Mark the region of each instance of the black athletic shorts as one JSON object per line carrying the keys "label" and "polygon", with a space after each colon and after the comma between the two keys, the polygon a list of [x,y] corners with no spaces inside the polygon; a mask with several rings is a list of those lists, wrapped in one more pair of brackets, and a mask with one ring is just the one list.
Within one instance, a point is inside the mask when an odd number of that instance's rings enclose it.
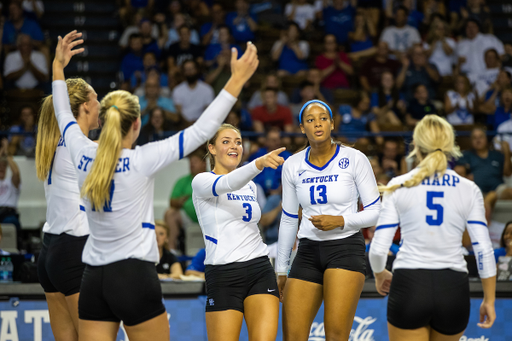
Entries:
{"label": "black athletic shorts", "polygon": [[206,312],[233,310],[244,312],[244,300],[249,296],[259,294],[268,294],[273,295],[279,298],[279,292],[275,273],[268,257],[265,256],[243,262],[238,262],[221,265],[205,265],[205,271],[206,287],[207,291]]}
{"label": "black athletic shorts", "polygon": [[134,259],[128,259],[102,266],[86,266],[83,277],[79,302],[79,318],[83,320],[122,322],[128,326],[133,326],[149,320],[165,312],[165,308],[162,302],[162,291],[155,264],[151,262]]}
{"label": "black athletic shorts", "polygon": [[304,238],[300,240],[297,254],[294,260],[288,277],[298,279],[323,285],[323,277],[326,269],[342,269],[359,272],[366,276],[366,271],[365,250],[366,250],[364,238],[361,231],[351,236],[343,239],[324,241],[314,241]]}
{"label": "black athletic shorts", "polygon": [[75,237],[64,233],[59,235],[44,233],[43,244],[38,261],[38,265],[37,269],[39,281],[45,292],[50,293],[60,292],[66,296],[72,295],[80,292],[82,277],[85,265],[82,261],[82,253],[88,236]]}
{"label": "black athletic shorts", "polygon": [[470,297],[468,277],[467,273],[447,269],[437,270],[415,269],[398,269],[394,271],[389,296],[387,314],[388,322],[399,329],[416,329],[428,326],[442,334],[453,335],[463,332],[467,326],[470,314]]}

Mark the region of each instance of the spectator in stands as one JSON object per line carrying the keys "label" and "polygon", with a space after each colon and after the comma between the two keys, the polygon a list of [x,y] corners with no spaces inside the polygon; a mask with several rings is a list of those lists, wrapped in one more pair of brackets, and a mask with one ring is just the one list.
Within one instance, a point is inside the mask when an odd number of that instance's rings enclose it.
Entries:
{"label": "spectator in stands", "polygon": [[[434,0],[424,0],[422,6],[422,12],[415,11],[420,24],[422,20],[424,24],[430,25],[434,23],[438,17],[445,19],[446,15],[446,9],[445,5],[442,1]],[[408,0],[409,4],[413,2],[413,0]],[[420,29],[420,26],[414,26],[419,29]],[[410,15],[409,18],[410,21]]]}
{"label": "spectator in stands", "polygon": [[502,42],[492,34],[484,34],[480,33],[480,25],[478,21],[470,17],[466,22],[465,28],[466,38],[458,42],[456,50],[457,62],[458,70],[463,73],[477,73],[485,70],[486,68],[484,57],[484,52],[490,49],[495,49],[500,57],[504,54],[504,47]]}
{"label": "spectator in stands", "polygon": [[312,25],[315,19],[315,10],[314,6],[310,4],[305,0],[292,0],[287,4],[286,4],[284,13],[288,20],[297,23],[297,24],[301,30],[308,30],[312,28]]}
{"label": "spectator in stands", "polygon": [[455,77],[454,84],[454,90],[447,91],[445,98],[444,109],[448,122],[453,125],[466,125],[474,123],[473,112],[475,108],[477,98],[473,92],[468,78],[462,74]]}
{"label": "spectator in stands", "polygon": [[371,17],[367,15],[366,16],[364,11],[359,11],[354,18],[354,26],[352,31],[348,33],[348,35],[350,46],[350,58],[355,61],[359,60],[361,58],[371,56],[376,53],[376,48],[374,46],[374,42],[376,38],[377,32]]}
{"label": "spectator in stands", "polygon": [[512,68],[512,44],[508,43],[505,43],[504,45],[505,53],[502,57],[502,66],[508,70],[511,70]]}
{"label": "spectator in stands", "polygon": [[[9,19],[5,22],[3,30],[2,42],[5,52],[8,53],[16,49],[19,34],[23,34],[29,36],[34,47],[42,50],[44,43],[44,36],[40,26],[37,22],[24,16],[22,7],[20,2],[14,1],[9,4]],[[47,48],[44,52],[43,53],[47,54]]]}
{"label": "spectator in stands", "polygon": [[399,143],[395,140],[391,139],[387,139],[384,143],[383,150],[378,156],[380,166],[385,174],[392,178],[398,176],[407,172],[407,169],[404,156],[401,152]]}
{"label": "spectator in stands", "polygon": [[[458,22],[460,22],[466,19],[470,18],[478,21],[481,25],[483,33],[493,33],[493,26],[490,12],[489,7],[485,4],[485,0],[467,0],[467,5],[460,8],[462,20]],[[459,29],[461,28],[459,25]]]}
{"label": "spectator in stands", "polygon": [[418,121],[422,119],[425,115],[430,114],[437,114],[437,110],[435,106],[432,102],[429,97],[429,93],[426,86],[420,83],[421,84],[416,84],[413,88],[414,97],[408,105],[406,114],[405,121],[408,127],[412,130],[416,125]]}
{"label": "spectator in stands", "polygon": [[164,133],[173,130],[173,128],[170,123],[167,119],[163,109],[157,106],[151,109],[147,115],[149,118],[148,123],[141,128],[139,136],[137,140],[137,145],[143,145],[149,142],[159,141],[167,137]]}
{"label": "spectator in stands", "polygon": [[162,87],[169,87],[168,76],[160,72],[155,54],[152,52],[146,52],[143,56],[143,63],[144,69],[142,72],[137,70],[133,74],[131,78],[130,83],[131,89],[135,89],[139,87],[146,82],[148,76],[153,69],[159,75],[160,85]]}
{"label": "spectator in stands", "polygon": [[182,72],[186,80],[175,87],[172,94],[172,98],[179,113],[187,126],[197,120],[204,110],[214,99],[214,91],[212,87],[199,79],[199,67],[196,61],[192,59],[183,62],[182,67]]}
{"label": "spectator in stands", "polygon": [[324,38],[324,52],[316,58],[315,64],[317,68],[321,70],[322,80],[321,85],[329,89],[345,88],[349,88],[349,76],[353,75],[354,71],[350,61],[346,53],[342,51],[339,51],[337,42],[335,36],[332,34],[327,34]]}
{"label": "spectator in stands", "polygon": [[208,6],[212,4],[209,0],[209,5],[207,5],[205,1],[199,0],[189,0],[184,3],[185,5],[185,12],[190,13],[191,17],[194,18],[196,23],[202,23],[206,21],[206,19],[210,17],[210,10]]}
{"label": "spectator in stands", "polygon": [[490,49],[485,51],[484,58],[486,67],[483,71],[469,73],[468,77],[475,89],[479,97],[484,96],[486,92],[490,89],[492,85],[496,80],[500,71],[501,64],[499,55],[495,49]]}
{"label": "spectator in stands", "polygon": [[179,28],[180,41],[169,46],[169,48],[164,52],[165,60],[167,63],[168,71],[170,75],[175,76],[180,70],[185,61],[194,60],[197,64],[202,65],[203,59],[201,48],[199,45],[195,45],[190,43],[190,28],[185,25]]}
{"label": "spectator in stands", "polygon": [[277,89],[268,87],[265,90],[263,94],[263,105],[255,107],[252,111],[251,114],[253,121],[254,130],[257,132],[263,133],[272,127],[277,127],[282,131],[289,132],[293,132],[293,120],[291,111],[287,106],[283,106],[277,103]]}
{"label": "spectator in stands", "polygon": [[201,26],[200,30],[201,42],[203,46],[207,46],[210,44],[214,44],[218,43],[219,33],[219,27],[225,23],[225,13],[223,8],[221,4],[214,3],[211,8],[211,12],[212,18],[211,22],[207,22]]}
{"label": "spectator in stands", "polygon": [[145,53],[149,52],[153,52],[159,60],[161,56],[161,48],[165,42],[164,36],[159,38],[160,39],[156,39],[152,37],[152,25],[153,25],[151,21],[147,19],[143,19],[140,24],[140,34],[142,39],[143,47],[143,52]]}
{"label": "spectator in stands", "polygon": [[382,74],[385,72],[390,72],[394,76],[396,76],[401,66],[399,61],[389,58],[389,54],[388,43],[384,41],[380,41],[377,45],[377,54],[364,63],[361,68],[359,80],[363,89],[369,92],[372,92],[380,86]]}
{"label": "spectator in stands", "polygon": [[322,16],[324,23],[324,30],[327,35],[334,35],[336,41],[340,44],[345,44],[348,40],[348,32],[353,28],[353,18],[355,14],[355,9],[348,0],[332,0],[332,5],[324,8]]}
{"label": "spectator in stands", "polygon": [[[232,39],[230,31],[228,25],[223,25],[218,27],[219,35],[218,39],[218,43],[213,43],[209,44],[204,54],[204,58],[205,64],[208,67],[215,66],[217,57],[223,50],[227,57],[231,56],[231,49],[235,47],[238,51],[238,56],[241,56],[243,53],[240,47],[232,43]],[[229,64],[230,57],[228,61]]]}
{"label": "spectator in stands", "polygon": [[9,155],[21,155],[29,157],[35,157],[35,152],[36,140],[35,135],[37,131],[36,116],[34,107],[27,105],[21,107],[19,116],[20,118],[20,124],[12,126],[9,131],[12,133],[33,133],[30,135],[11,135],[9,142],[9,148],[8,146]]}
{"label": "spectator in stands", "polygon": [[175,279],[180,279],[183,272],[181,265],[175,255],[169,251],[169,229],[165,222],[160,220],[155,220],[155,230],[157,245],[159,252],[160,256],[160,260],[156,267],[157,272],[160,279],[170,278]]}
{"label": "spectator in stands", "polygon": [[[512,148],[512,116],[509,116],[509,119],[501,123],[496,129],[498,133],[497,139],[498,145],[501,145],[501,140],[507,141],[507,142],[511,148]],[[512,149],[510,150],[512,154]]]}
{"label": "spectator in stands", "polygon": [[[261,218],[259,222],[259,226],[262,231],[265,243],[268,245],[270,245],[277,242],[278,238],[280,221],[281,217],[282,207],[282,201],[281,190],[273,192],[278,192],[280,193],[273,194],[268,197],[265,204],[262,209],[262,213]],[[270,258],[270,252],[269,255]]]}
{"label": "spectator in stands", "polygon": [[500,71],[494,83],[490,87],[490,89],[486,92],[484,97],[483,102],[479,107],[479,111],[485,114],[492,115],[496,112],[496,108],[500,106],[501,96],[502,91],[512,85],[512,77],[511,73],[505,70],[500,70]]}
{"label": "spectator in stands", "polygon": [[380,40],[388,43],[388,47],[397,59],[401,59],[403,54],[405,53],[415,44],[421,43],[421,39],[417,29],[408,25],[407,26],[408,11],[406,7],[400,6],[396,12],[395,19],[395,26],[387,26],[382,33]]}
{"label": "spectator in stands", "polygon": [[[182,26],[187,24],[185,15],[182,13],[175,13],[171,27],[168,32],[167,36],[167,40],[164,45],[166,49],[171,45],[175,43],[180,41],[179,28]],[[196,45],[200,45],[201,43],[200,38],[198,32],[194,29],[190,29],[190,36],[189,43]]]}
{"label": "spectator in stands", "polygon": [[[19,220],[19,215],[17,211],[18,201],[20,193],[21,178],[18,166],[8,152],[8,142],[5,138],[1,140],[0,155],[0,223],[10,223],[15,225],[17,230],[18,236],[21,229],[21,227]],[[11,171],[11,178],[6,178],[8,165]]]}
{"label": "spectator in stands", "polygon": [[210,72],[205,76],[205,82],[213,87],[215,94],[218,94],[229,79],[231,75],[230,63],[231,57],[231,49],[223,49],[217,55],[214,60],[210,60],[214,65],[210,68]]}
{"label": "spectator in stands", "polygon": [[498,265],[499,261],[499,257],[505,256],[506,257],[511,257],[512,259],[512,221],[508,221],[505,225],[501,235],[500,242],[500,248],[494,250],[496,262]]}
{"label": "spectator in stands", "polygon": [[121,70],[123,74],[124,81],[126,85],[124,87],[129,89],[129,83],[133,74],[137,71],[142,72],[144,71],[143,56],[143,48],[142,37],[138,34],[133,34],[130,36],[129,43],[130,51],[123,58],[121,65]]}
{"label": "spectator in stands", "polygon": [[254,41],[255,37],[255,33],[258,28],[257,19],[254,15],[249,13],[249,3],[245,0],[235,0],[235,7],[236,11],[228,14],[226,18],[226,23],[229,27],[234,38],[237,43],[245,43],[249,41]]}
{"label": "spectator in stands", "polygon": [[128,22],[131,16],[138,11],[144,11],[148,13],[152,13],[154,6],[154,0],[122,0],[118,2],[120,2],[124,5],[119,10],[119,15],[123,23]]}
{"label": "spectator in stands", "polygon": [[[140,34],[141,30],[141,24],[143,21],[148,19],[144,19],[144,11],[139,9],[134,15],[132,20],[133,24],[125,28],[123,32],[119,41],[119,46],[123,49],[129,48],[129,43],[130,37],[134,34]],[[158,39],[159,33],[158,27],[155,23],[151,28],[151,37],[154,39]]]}
{"label": "spectator in stands", "polygon": [[394,77],[392,73],[388,71],[382,73],[381,83],[377,91],[372,93],[371,100],[371,104],[372,112],[376,115],[376,119],[379,125],[401,125],[401,120],[405,117],[406,108],[405,99],[402,93],[400,93],[395,83]]}
{"label": "spectator in stands", "polygon": [[[144,82],[140,84],[136,89],[135,87],[133,94],[139,97],[144,96],[145,92],[145,82],[150,78],[157,78],[160,84],[160,96],[170,98],[171,96],[171,91],[169,86],[164,86],[161,84],[169,84],[169,80],[167,76],[162,74],[158,67],[150,67],[147,72],[146,78],[145,78]],[[161,78],[165,76],[165,81],[162,81]]]}
{"label": "spectator in stands", "polygon": [[44,6],[43,1],[39,0],[24,0],[20,2],[23,10],[23,12],[27,18],[37,21],[39,21],[42,17],[44,13]]}
{"label": "spectator in stands", "polygon": [[504,122],[510,119],[512,114],[512,88],[508,87],[502,91],[500,105],[496,109],[494,115],[489,115],[488,118],[487,124],[495,129],[501,125]]}
{"label": "spectator in stands", "polygon": [[[194,223],[198,223],[196,212],[192,200],[192,188],[191,184],[194,177],[198,174],[206,171],[206,163],[202,152],[197,151],[189,155],[189,166],[190,174],[187,175],[179,179],[174,186],[170,198],[170,207],[165,213],[165,221],[169,227],[169,246],[172,252],[176,254],[178,246],[178,237],[189,224]],[[183,246],[181,250],[184,254]]]}
{"label": "spectator in stands", "polygon": [[430,63],[436,66],[441,77],[450,76],[453,72],[453,63],[457,42],[448,36],[448,24],[442,20],[436,20],[431,24],[424,46],[427,55]]}
{"label": "spectator in stands", "polygon": [[7,56],[4,63],[4,75],[7,82],[7,87],[13,87],[19,89],[28,89],[41,88],[43,83],[48,80],[48,65],[47,60],[44,54],[38,51],[33,50],[30,36],[23,34],[18,34],[17,43],[18,50],[10,53]]}
{"label": "spectator in stands", "polygon": [[185,276],[194,276],[200,278],[204,280],[205,278],[205,267],[204,262],[206,257],[206,253],[204,248],[198,251],[196,255],[192,258],[191,262],[186,269],[185,274]]}
{"label": "spectator in stands", "polygon": [[436,96],[436,86],[440,79],[438,71],[435,65],[428,63],[427,57],[421,45],[415,45],[411,51],[412,63],[408,58],[404,58],[402,61],[403,66],[397,77],[396,84],[397,82],[397,87],[404,91],[406,102],[410,102],[413,97],[413,86],[419,83],[424,85],[428,92],[429,97],[433,100]]}
{"label": "spectator in stands", "polygon": [[[317,68],[312,68],[307,71],[306,77],[306,81],[310,82],[313,86],[313,89],[315,94],[315,98],[320,99],[323,97],[325,99],[323,101],[330,104],[334,103],[334,99],[332,91],[328,89],[321,85],[322,75],[321,71]],[[304,97],[301,95],[302,87],[299,86],[293,90],[290,102],[296,104],[301,103]]]}
{"label": "spectator in stands", "polygon": [[277,103],[284,106],[288,106],[288,97],[286,93],[281,90],[281,82],[276,73],[271,73],[266,75],[266,76],[261,84],[260,90],[256,90],[251,97],[249,103],[248,101],[247,108],[252,111],[255,107],[263,105],[263,93],[266,88],[274,88],[278,89],[277,96]]}
{"label": "spectator in stands", "polygon": [[276,41],[273,46],[271,52],[272,60],[278,63],[278,76],[282,77],[291,74],[299,77],[304,76],[305,72],[308,68],[308,65],[306,61],[309,55],[309,42],[300,39],[300,30],[297,24],[293,22],[290,22],[287,27],[286,31],[281,32],[281,36],[280,40]]}
{"label": "spectator in stands", "polygon": [[312,83],[306,80],[301,82],[299,89],[300,102],[296,104],[291,104],[290,106],[293,116],[293,122],[298,124],[298,116],[303,105],[307,102],[311,100],[317,99],[326,102],[324,97],[321,92],[319,92],[317,87]]}
{"label": "spectator in stands", "polygon": [[[360,91],[355,101],[356,105],[352,107],[348,105],[340,105],[338,111],[338,115],[336,119],[338,123],[338,131],[343,135],[347,134],[362,133],[369,131],[373,133],[379,133],[380,131],[374,114],[370,110],[370,99],[368,95],[365,91]],[[383,141],[383,137],[377,137],[376,140],[377,144],[382,145]],[[357,139],[352,136],[348,136],[347,140],[352,143]],[[358,142],[362,143],[364,142],[360,141]],[[366,140],[364,143],[367,144]]]}
{"label": "spectator in stands", "polygon": [[139,98],[139,102],[141,111],[141,127],[147,124],[149,120],[149,112],[158,107],[162,109],[166,118],[167,119],[173,122],[179,122],[179,116],[175,107],[172,99],[166,97],[160,96],[160,82],[158,77],[151,77],[146,80],[145,86],[145,94]]}

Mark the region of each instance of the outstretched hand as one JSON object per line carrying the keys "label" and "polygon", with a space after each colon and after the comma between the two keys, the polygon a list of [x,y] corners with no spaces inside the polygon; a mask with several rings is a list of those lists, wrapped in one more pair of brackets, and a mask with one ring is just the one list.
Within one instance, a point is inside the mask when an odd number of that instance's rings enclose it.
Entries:
{"label": "outstretched hand", "polygon": [[285,162],[284,158],[279,156],[279,154],[285,150],[286,150],[286,146],[281,148],[277,149],[261,157],[256,160],[256,165],[259,170],[263,170],[263,168],[269,167],[273,169],[276,169]]}
{"label": "outstretched hand", "polygon": [[249,42],[247,44],[247,48],[243,55],[238,60],[238,52],[236,48],[232,48],[231,59],[231,68],[232,76],[238,79],[244,83],[248,81],[254,73],[258,67],[259,63],[256,46],[253,43]]}
{"label": "outstretched hand", "polygon": [[83,43],[85,41],[82,39],[78,39],[83,35],[75,30],[66,35],[63,39],[60,35],[58,38],[58,42],[55,53],[54,64],[56,63],[62,68],[66,67],[73,56],[83,52],[85,48],[80,48],[73,50],[74,47]]}

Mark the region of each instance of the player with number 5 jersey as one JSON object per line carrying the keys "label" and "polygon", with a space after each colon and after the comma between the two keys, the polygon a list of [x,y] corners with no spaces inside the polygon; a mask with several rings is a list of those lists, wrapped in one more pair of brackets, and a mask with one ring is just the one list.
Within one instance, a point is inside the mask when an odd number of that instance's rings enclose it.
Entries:
{"label": "player with number 5 jersey", "polygon": [[72,49],[82,43],[81,34],[74,31],[59,39],[53,65],[53,91],[55,112],[59,126],[76,170],[90,229],[90,235],[84,249],[83,260],[87,265],[83,275],[79,305],[79,340],[97,340],[114,339],[122,320],[130,340],[169,340],[169,325],[162,301],[162,293],[155,266],[160,257],[156,243],[153,212],[154,174],[172,162],[180,159],[196,149],[215,133],[231,109],[245,82],[252,76],[258,65],[256,47],[249,42],[244,56],[237,60],[237,51],[232,51],[231,64],[232,76],[222,91],[192,126],[167,139],[131,149],[140,132],[140,106],[137,97],[125,91],[115,91],[107,94],[101,102],[100,117],[103,124],[98,144],[91,142],[81,131],[72,114],[63,70],[73,55],[82,52],[83,48]]}

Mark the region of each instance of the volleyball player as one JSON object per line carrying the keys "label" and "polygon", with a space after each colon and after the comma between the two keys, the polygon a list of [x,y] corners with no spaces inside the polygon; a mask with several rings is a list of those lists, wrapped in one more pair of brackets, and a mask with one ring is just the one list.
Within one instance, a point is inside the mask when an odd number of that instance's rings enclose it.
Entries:
{"label": "volleyball player", "polygon": [[[282,214],[278,244],[278,257],[276,270],[279,276],[279,285],[283,303],[283,324],[284,340],[303,341],[308,340],[311,325],[323,300],[325,304],[324,323],[326,340],[348,340],[358,302],[365,281],[365,243],[360,228],[372,226],[377,222],[380,205],[380,198],[372,168],[366,156],[353,148],[332,142],[331,132],[334,128],[332,113],[328,105],[320,101],[314,100],[305,103],[299,115],[300,127],[308,140],[308,147],[287,159],[283,167],[282,183],[283,189]],[[297,255],[288,274],[290,254],[297,235],[299,204],[302,208],[302,218],[298,236],[300,240]],[[358,212],[358,196],[365,210]]]}
{"label": "volleyball player", "polygon": [[[85,265],[82,261],[82,252],[89,233],[89,228],[84,206],[80,196],[77,175],[68,150],[59,130],[53,107],[53,96],[49,95],[43,102],[39,118],[36,151],[36,169],[39,179],[43,181],[47,203],[46,223],[43,227],[43,245],[38,262],[38,276],[45,293],[49,310],[51,327],[56,341],[66,340],[78,340],[78,303],[81,280]],[[98,128],[98,116],[100,107],[95,90],[82,79],[67,79],[67,84],[72,113],[84,135],[88,135],[89,130]]]}
{"label": "volleyball player", "polygon": [[261,211],[256,197],[257,189],[252,179],[266,167],[276,168],[284,162],[283,158],[277,155],[286,148],[275,150],[238,169],[243,153],[242,141],[240,131],[232,125],[223,124],[207,145],[213,171],[199,174],[192,180],[193,202],[204,237],[206,249],[205,274],[207,291],[206,318],[208,341],[238,341],[244,316],[246,320],[250,340],[274,341],[277,334],[279,314],[279,294],[274,270],[269,260],[267,246],[263,242],[257,225],[261,217]]}
{"label": "volleyball player", "polygon": [[244,55],[238,60],[236,51],[232,53],[231,67],[232,75],[225,87],[194,125],[167,139],[131,149],[140,131],[140,108],[137,97],[125,91],[115,91],[108,94],[101,102],[100,117],[104,123],[98,145],[92,142],[80,131],[72,114],[66,84],[64,80],[64,69],[73,55],[82,52],[82,48],[71,50],[82,42],[81,34],[74,31],[59,40],[53,65],[53,91],[55,112],[62,135],[76,169],[90,228],[90,235],[84,248],[83,261],[87,264],[83,275],[79,305],[79,340],[115,340],[121,320],[130,340],[169,340],[169,325],[162,301],[162,293],[155,266],[159,259],[154,228],[153,206],[154,174],[172,162],[186,156],[213,135],[228,114],[244,84],[256,70],[258,63],[256,48],[250,42]]}
{"label": "volleyball player", "polygon": [[[484,299],[480,308],[480,328],[490,328],[495,320],[494,300],[495,296],[496,265],[486,223],[482,193],[475,183],[457,175],[453,170],[447,168],[447,157],[460,157],[461,153],[455,144],[453,128],[446,120],[436,115],[427,115],[416,126],[413,133],[414,149],[409,157],[416,157],[420,163],[415,169],[404,175],[392,179],[387,186],[380,188],[384,193],[382,208],[370,250],[370,263],[376,279],[376,288],[381,295],[389,294],[387,314],[390,341],[409,340],[425,341],[430,340],[459,340],[467,325],[470,313],[470,301],[467,268],[461,249],[462,232],[467,228],[472,240],[484,292]],[[393,274],[385,269],[388,250],[399,225],[401,229],[401,246],[393,265]]]}

